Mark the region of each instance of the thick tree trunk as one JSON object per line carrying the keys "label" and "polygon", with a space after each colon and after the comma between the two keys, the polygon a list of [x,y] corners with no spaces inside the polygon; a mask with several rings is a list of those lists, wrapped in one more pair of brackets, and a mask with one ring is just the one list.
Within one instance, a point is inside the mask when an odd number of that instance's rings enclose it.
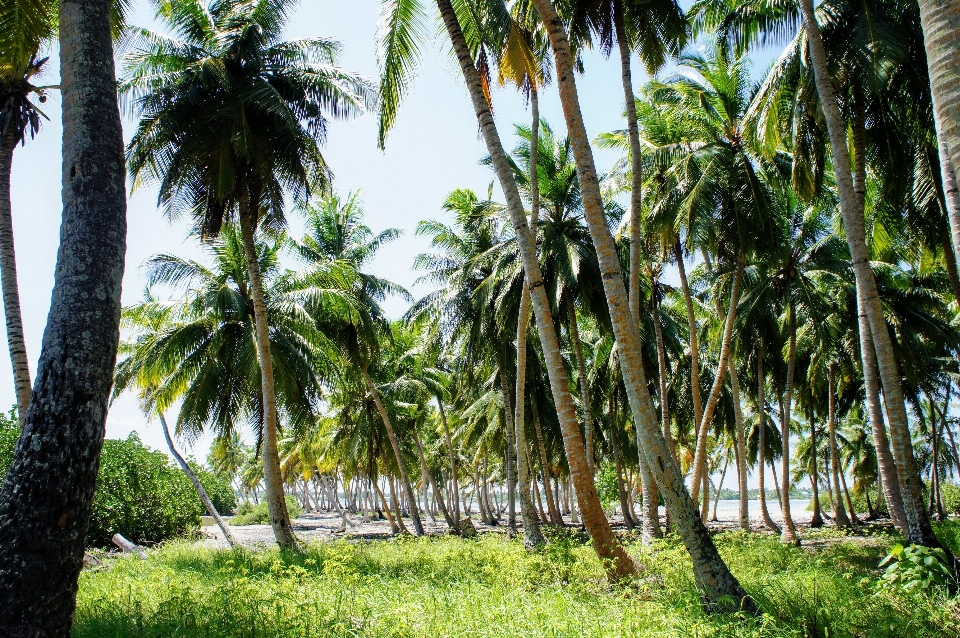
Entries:
{"label": "thick tree trunk", "polygon": [[19,418],[21,427],[30,401],[31,393],[30,375],[21,314],[14,240],[11,197],[11,178],[13,153],[18,141],[16,122],[9,122],[6,127],[7,131],[0,138],[0,283],[2,289],[8,346],[11,359]]}
{"label": "thick tree trunk", "polygon": [[584,426],[584,441],[589,469],[593,477],[595,475],[594,426],[590,402],[589,382],[580,337],[575,305],[572,298],[568,296],[566,300],[567,306],[569,331],[578,371]]}
{"label": "thick tree trunk", "polygon": [[[830,75],[825,51],[812,0],[801,0],[801,8],[818,92],[829,134],[835,166],[841,168],[835,172],[841,212],[852,260],[859,297],[864,303],[876,351],[894,456],[896,460],[909,542],[932,547],[942,547],[935,535],[923,506],[922,483],[913,452],[899,369],[882,309],[865,239],[864,216],[858,209],[850,171],[850,159],[847,147],[846,130]],[[960,91],[951,102],[960,115]],[[946,137],[952,155],[951,134],[948,130]],[[927,3],[927,10],[936,3],[931,1]],[[956,50],[957,43],[947,47]],[[937,109],[945,109],[942,101]]]}
{"label": "thick tree trunk", "polygon": [[[831,363],[828,369],[828,431],[831,460],[831,480],[833,492],[838,492],[840,487],[840,478],[841,464],[839,451],[836,438],[837,409],[836,402],[836,363]],[[841,501],[837,498],[834,505],[833,517],[837,527],[850,527],[850,520]]]}
{"label": "thick tree trunk", "polygon": [[399,443],[392,422],[382,402],[379,392],[369,374],[368,368],[364,365],[361,369],[367,388],[384,424],[390,444],[396,458],[400,475],[401,485],[410,503],[410,516],[414,529],[415,535],[420,536],[424,535],[424,530],[417,506],[416,500]]}
{"label": "thick tree trunk", "polygon": [[267,502],[271,524],[279,547],[293,549],[298,547],[298,542],[292,530],[289,515],[286,504],[281,473],[278,446],[278,419],[271,349],[269,339],[269,328],[262,282],[254,240],[257,221],[256,217],[257,201],[250,201],[249,194],[241,205],[240,227],[250,282],[249,289],[254,311],[255,327],[255,339],[261,374],[261,388],[263,399],[262,455],[264,472],[265,498]]}
{"label": "thick tree trunk", "polygon": [[445,439],[450,458],[452,487],[450,495],[453,523],[453,529],[459,532],[460,508],[460,498],[456,456],[452,441],[451,434],[442,399],[438,394],[437,397],[438,407],[444,429]]}
{"label": "thick tree trunk", "polygon": [[753,609],[754,605],[720,556],[706,528],[697,515],[694,503],[685,487],[679,468],[674,462],[656,416],[642,368],[639,331],[631,315],[615,243],[608,226],[590,143],[581,114],[574,74],[574,61],[563,25],[550,0],[534,0],[534,4],[544,23],[554,52],[560,96],[582,192],[586,220],[597,252],[606,299],[616,340],[619,346],[620,367],[634,417],[642,425],[642,436],[639,445],[653,473],[692,560],[695,577],[708,603]]}
{"label": "thick tree trunk", "polygon": [[921,0],[919,4],[934,110],[934,115],[939,139],[945,143],[953,166],[960,166],[960,74],[960,8],[955,0]]}
{"label": "thick tree trunk", "polygon": [[588,466],[575,408],[569,388],[569,384],[548,300],[545,292],[536,253],[535,237],[530,232],[511,165],[504,150],[485,96],[481,80],[450,0],[437,0],[437,4],[458,60],[493,165],[507,202],[507,208],[516,233],[526,282],[530,292],[545,361],[559,420],[570,470],[576,489],[582,518],[599,556],[605,563],[608,575],[613,579],[635,575],[638,566],[616,539],[605,516]]}
{"label": "thick tree trunk", "polygon": [[[728,307],[721,339],[721,345],[717,367],[717,372],[697,431],[696,450],[693,466],[694,470],[692,484],[692,496],[695,501],[699,494],[699,487],[706,472],[707,441],[711,422],[720,398],[731,354],[733,330],[742,286],[742,277],[744,266],[742,260],[738,259],[735,268]],[[716,302],[717,312],[721,313],[722,309],[717,296]],[[703,507],[704,513],[707,507]]]}
{"label": "thick tree trunk", "polygon": [[765,392],[766,381],[763,364],[764,354],[764,347],[762,342],[759,347],[758,366],[758,393],[757,402],[759,431],[758,436],[758,476],[759,498],[762,518],[765,525],[772,531],[779,534],[782,530],[773,520],[769,513],[766,500],[765,487],[765,477],[766,469],[765,462],[766,440],[766,415]]}
{"label": "thick tree trunk", "polygon": [[231,548],[237,545],[228,525],[223,520],[208,495],[203,485],[185,460],[176,449],[169,430],[168,425],[163,414],[159,413],[158,415],[170,453],[194,486],[207,512],[215,521]]}
{"label": "thick tree trunk", "polygon": [[[517,359],[516,400],[514,426],[516,433],[518,480],[518,492],[524,531],[524,545],[529,548],[545,544],[546,540],[540,528],[540,524],[531,495],[531,476],[527,453],[529,448],[526,435],[525,416],[525,398],[527,363],[527,339],[531,310],[531,298],[526,279],[522,289],[518,319],[517,348]],[[540,199],[537,175],[539,132],[540,125],[537,87],[533,86],[530,93],[531,117],[530,172],[531,210],[530,229],[536,251],[536,231],[539,214]]]}
{"label": "thick tree trunk", "polygon": [[794,381],[796,365],[796,328],[793,304],[790,300],[788,310],[788,324],[789,338],[787,360],[787,376],[785,388],[781,401],[781,426],[782,448],[781,466],[782,478],[782,490],[780,494],[781,511],[784,523],[781,534],[781,542],[800,545],[790,509],[790,448],[791,414]]}
{"label": "thick tree trunk", "polygon": [[11,465],[0,491],[0,635],[10,638],[69,637],[97,474],[118,343],[126,231],[125,165],[110,32],[110,3],[96,0],[62,0],[59,5],[60,47],[63,134],[62,171],[63,210],[54,286],[33,393]]}

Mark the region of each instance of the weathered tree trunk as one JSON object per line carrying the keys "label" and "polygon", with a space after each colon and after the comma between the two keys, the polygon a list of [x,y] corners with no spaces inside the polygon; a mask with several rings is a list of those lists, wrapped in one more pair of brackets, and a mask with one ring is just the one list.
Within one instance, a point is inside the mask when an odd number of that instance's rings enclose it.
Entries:
{"label": "weathered tree trunk", "polygon": [[[640,366],[641,356],[639,331],[631,315],[615,243],[608,226],[589,138],[582,118],[574,73],[574,60],[563,25],[550,0],[534,0],[534,5],[541,17],[550,40],[556,64],[559,91],[582,193],[585,215],[597,254],[607,303],[616,340],[619,345],[619,357],[621,370],[634,418],[640,421],[643,435],[638,443],[654,475],[692,560],[695,577],[708,603],[753,609],[754,605],[718,553],[706,528],[696,514],[694,503],[686,489],[679,468],[674,462],[654,411],[645,376]],[[581,498],[582,513],[588,509]]]}
{"label": "weathered tree trunk", "polygon": [[437,4],[463,75],[493,165],[507,202],[507,209],[516,232],[526,282],[530,291],[543,353],[561,429],[570,470],[576,488],[583,521],[609,576],[614,579],[634,575],[637,570],[636,564],[615,538],[603,511],[587,462],[576,413],[548,300],[545,292],[536,253],[535,237],[530,233],[512,168],[505,152],[484,93],[481,80],[450,0],[437,0]]}
{"label": "weathered tree trunk", "polygon": [[955,265],[960,264],[960,188],[958,184],[954,165],[948,154],[945,142],[941,140],[939,144],[939,155],[945,206],[951,232],[952,248],[952,254],[946,254],[944,258]]}
{"label": "weathered tree trunk", "polygon": [[[828,430],[831,459],[831,481],[833,490],[839,493],[841,464],[839,451],[836,438],[836,425],[837,421],[836,406],[836,364],[831,362],[828,369]],[[836,498],[833,514],[835,524],[839,527],[850,527],[850,520],[841,501]]]}
{"label": "weathered tree trunk", "polygon": [[269,329],[261,275],[259,269],[254,237],[257,221],[258,198],[251,198],[248,193],[241,205],[240,228],[250,282],[249,290],[254,311],[255,327],[255,339],[261,374],[261,389],[263,397],[262,456],[263,461],[265,493],[271,524],[278,545],[283,548],[298,548],[298,542],[292,530],[283,488],[278,447],[278,419],[271,349],[269,339]]}
{"label": "weathered tree trunk", "polygon": [[410,502],[410,516],[414,529],[415,535],[420,536],[424,535],[424,530],[417,506],[416,500],[399,444],[392,421],[383,404],[379,392],[369,374],[368,368],[364,366],[361,370],[368,390],[384,424],[391,447],[397,461],[401,482],[401,486]]}
{"label": "weathered tree trunk", "polygon": [[[934,116],[940,141],[945,142],[953,167],[960,166],[960,76],[956,73],[960,66],[960,8],[955,0],[920,0],[919,5],[934,108]],[[954,245],[959,251],[960,245]]]}
{"label": "weathered tree trunk", "polygon": [[789,300],[788,315],[788,324],[789,338],[787,360],[787,376],[785,388],[781,401],[781,426],[782,448],[781,466],[782,476],[782,490],[780,494],[780,499],[783,522],[781,542],[800,545],[790,509],[790,446],[791,414],[794,380],[796,365],[796,329],[793,303]]}
{"label": "weathered tree trunk", "polygon": [[63,132],[62,175],[63,210],[54,287],[32,397],[10,467],[0,491],[0,635],[10,638],[66,637],[70,634],[102,443],[118,343],[126,232],[125,163],[110,31],[110,3],[96,0],[62,0],[59,5],[60,57]]}
{"label": "weathered tree trunk", "polygon": [[21,427],[30,401],[31,393],[30,374],[21,314],[14,240],[11,197],[11,176],[13,155],[18,139],[16,122],[7,122],[5,133],[0,138],[0,283],[2,289],[8,346],[10,355],[17,401],[18,413]]}
{"label": "weathered tree trunk", "polygon": [[765,490],[765,478],[766,468],[765,464],[766,436],[766,415],[765,392],[766,381],[763,364],[764,354],[764,347],[761,342],[758,360],[758,392],[757,405],[759,422],[758,445],[758,480],[761,515],[765,525],[772,531],[779,534],[782,530],[773,520],[768,511]]}
{"label": "weathered tree trunk", "polygon": [[[930,547],[942,547],[935,535],[923,506],[922,483],[913,452],[899,369],[884,316],[865,241],[864,218],[858,209],[850,171],[850,159],[847,147],[846,130],[830,75],[825,51],[812,0],[801,0],[801,6],[809,50],[821,105],[829,135],[835,166],[841,168],[835,172],[841,212],[852,260],[859,298],[864,302],[872,333],[883,390],[884,401],[890,428],[890,437],[897,465],[909,542]],[[958,128],[953,128],[954,117],[943,118],[942,114],[950,112],[949,104],[955,104],[954,110],[960,109],[960,92],[945,105],[942,101],[936,110],[941,113],[941,125],[950,123],[945,131],[948,147],[952,149],[950,141]],[[928,23],[931,18],[929,11],[936,0],[926,0]],[[945,47],[956,51],[957,43]],[[928,45],[932,35],[928,30]],[[945,87],[939,82],[939,91]]]}
{"label": "weathered tree trunk", "polygon": [[231,548],[235,547],[236,543],[228,525],[224,522],[199,479],[176,449],[163,413],[158,413],[159,418],[170,453],[190,480],[197,492],[207,512],[215,521]]}

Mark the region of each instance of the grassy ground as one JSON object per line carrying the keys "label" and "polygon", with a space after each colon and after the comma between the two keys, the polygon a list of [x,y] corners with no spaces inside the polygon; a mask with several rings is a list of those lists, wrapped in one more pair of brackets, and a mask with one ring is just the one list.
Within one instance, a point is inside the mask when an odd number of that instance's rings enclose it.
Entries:
{"label": "grassy ground", "polygon": [[[74,636],[78,638],[151,637],[225,638],[343,636],[681,636],[685,638],[773,636],[896,636],[900,638],[960,636],[960,602],[924,596],[876,592],[876,564],[897,539],[879,531],[865,537],[842,538],[835,530],[806,535],[810,548],[784,547],[773,537],[724,532],[716,537],[721,553],[764,612],[755,617],[703,613],[686,554],[676,538],[660,543],[651,552],[634,543],[629,548],[647,568],[643,579],[628,586],[609,587],[591,547],[572,537],[557,538],[542,554],[527,554],[519,543],[491,533],[476,540],[442,537],[361,543],[342,542],[313,545],[302,555],[275,551],[217,551],[182,542],[152,552],[148,559],[119,558],[81,576]],[[954,549],[960,549],[960,524],[950,523],[937,530]]]}

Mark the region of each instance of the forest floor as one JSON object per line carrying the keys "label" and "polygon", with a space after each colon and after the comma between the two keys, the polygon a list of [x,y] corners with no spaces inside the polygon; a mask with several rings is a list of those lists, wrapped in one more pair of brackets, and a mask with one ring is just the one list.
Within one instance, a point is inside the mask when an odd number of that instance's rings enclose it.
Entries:
{"label": "forest floor", "polygon": [[[81,575],[74,638],[208,638],[337,636],[444,637],[557,636],[802,637],[831,638],[840,636],[918,638],[960,637],[960,599],[880,588],[878,562],[900,538],[886,525],[870,525],[851,534],[832,528],[802,530],[803,547],[784,546],[772,535],[722,531],[713,536],[721,554],[762,611],[757,615],[706,613],[702,608],[686,551],[675,535],[645,548],[633,534],[619,533],[644,570],[639,578],[626,584],[610,585],[589,543],[577,529],[548,531],[552,541],[540,552],[525,552],[519,539],[507,540],[503,533],[483,533],[471,540],[441,534],[425,538],[395,537],[379,541],[345,539],[328,530],[323,516],[298,519],[297,532],[307,543],[303,553],[242,549],[230,551],[206,546],[207,542],[179,541],[149,550],[146,560],[135,556],[112,557]],[[960,550],[960,521],[937,523],[937,533],[955,552]]]}

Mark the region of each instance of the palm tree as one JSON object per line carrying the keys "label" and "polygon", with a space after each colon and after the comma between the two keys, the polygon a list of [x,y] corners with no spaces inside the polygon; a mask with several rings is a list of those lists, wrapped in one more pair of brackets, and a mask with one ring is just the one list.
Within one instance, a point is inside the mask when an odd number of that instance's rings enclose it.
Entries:
{"label": "palm tree", "polygon": [[284,224],[284,192],[301,201],[314,189],[325,189],[330,175],[320,149],[328,116],[343,118],[359,113],[372,101],[369,83],[334,66],[338,45],[333,41],[317,38],[286,42],[280,40],[292,0],[278,2],[230,0],[205,5],[195,0],[180,0],[162,6],[159,16],[178,37],[168,37],[142,29],[135,30],[133,50],[125,57],[125,78],[119,87],[141,119],[128,148],[129,169],[135,185],[151,179],[160,182],[159,203],[170,217],[189,213],[203,239],[216,237],[226,219],[237,217],[247,258],[250,292],[256,320],[257,355],[260,362],[264,416],[263,459],[267,499],[274,532],[281,547],[296,546],[284,500],[277,445],[277,402],[262,278],[256,267],[255,236],[258,227],[277,228]]}
{"label": "palm tree", "polygon": [[[525,278],[529,288],[551,387],[563,434],[564,444],[584,523],[601,558],[607,561],[609,575],[615,579],[636,573],[636,564],[616,540],[603,512],[589,469],[561,352],[536,254],[535,239],[530,230],[512,169],[494,122],[481,77],[453,6],[450,0],[437,0],[437,5],[463,75],[495,172],[506,197],[511,222],[516,231]],[[423,13],[417,0],[406,0],[397,4],[389,14],[392,26],[382,39],[384,73],[380,86],[382,105],[380,126],[388,128],[404,90],[412,75],[413,51],[403,45],[419,27]]]}
{"label": "palm tree", "polygon": [[[110,24],[110,4],[106,2],[60,3],[62,97],[63,101],[63,219],[54,288],[38,366],[37,381],[11,466],[0,490],[0,632],[6,636],[69,635],[74,615],[77,587],[91,509],[119,335],[121,290],[126,244],[126,205],[122,131],[116,91]],[[0,31],[9,34],[7,23]]]}
{"label": "palm tree", "polygon": [[[955,72],[960,65],[960,19],[957,15],[956,3],[950,0],[921,0],[919,4],[921,20],[933,99],[935,118],[941,145],[945,156],[942,160],[944,166],[949,162],[954,171],[960,164],[960,86]],[[955,244],[954,249],[960,258],[960,245]]]}

